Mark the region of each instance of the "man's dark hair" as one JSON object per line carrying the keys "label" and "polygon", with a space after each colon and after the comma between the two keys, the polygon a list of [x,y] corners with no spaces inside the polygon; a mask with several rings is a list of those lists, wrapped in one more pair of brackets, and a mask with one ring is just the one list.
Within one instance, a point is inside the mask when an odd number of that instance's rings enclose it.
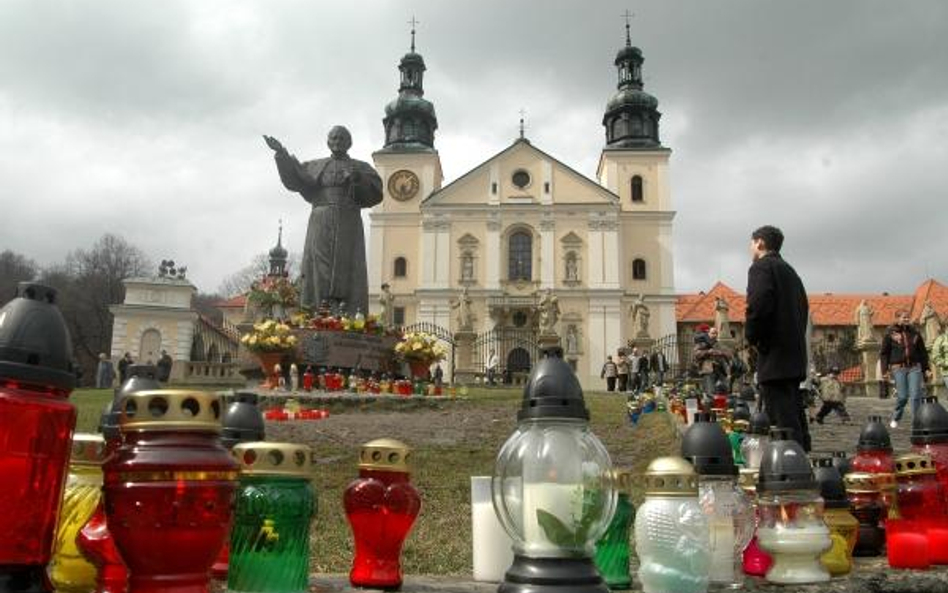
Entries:
{"label": "man's dark hair", "polygon": [[779,228],[769,225],[765,225],[755,230],[752,234],[752,240],[762,240],[765,249],[774,252],[779,253],[784,240],[784,236],[782,232]]}

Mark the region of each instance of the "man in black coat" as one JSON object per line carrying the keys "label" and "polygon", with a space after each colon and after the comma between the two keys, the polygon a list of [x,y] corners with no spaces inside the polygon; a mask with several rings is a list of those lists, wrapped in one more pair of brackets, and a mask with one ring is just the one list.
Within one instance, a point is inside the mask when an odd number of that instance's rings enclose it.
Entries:
{"label": "man in black coat", "polygon": [[774,426],[793,429],[795,439],[809,452],[810,444],[805,405],[798,386],[807,376],[806,330],[808,315],[808,300],[801,280],[792,267],[781,258],[780,253],[784,237],[778,227],[764,226],[753,232],[750,246],[753,262],[748,272],[747,304],[745,323],[745,335],[748,343],[757,349],[757,377],[764,409]]}

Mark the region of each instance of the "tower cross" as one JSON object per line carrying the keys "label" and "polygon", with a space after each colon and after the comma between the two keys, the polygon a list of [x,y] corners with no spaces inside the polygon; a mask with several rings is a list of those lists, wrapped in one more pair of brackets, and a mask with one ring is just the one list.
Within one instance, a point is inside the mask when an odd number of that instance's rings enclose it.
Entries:
{"label": "tower cross", "polygon": [[521,108],[519,111],[520,114],[519,127],[520,138],[523,139],[525,130],[524,118],[526,113],[525,109]]}
{"label": "tower cross", "polygon": [[626,42],[627,46],[631,46],[630,29],[630,21],[634,14],[627,9],[621,16],[623,16],[625,20],[626,36]]}
{"label": "tower cross", "polygon": [[416,25],[421,23],[417,21],[414,15],[412,15],[411,20],[407,23],[411,25],[411,52],[415,52],[415,45]]}

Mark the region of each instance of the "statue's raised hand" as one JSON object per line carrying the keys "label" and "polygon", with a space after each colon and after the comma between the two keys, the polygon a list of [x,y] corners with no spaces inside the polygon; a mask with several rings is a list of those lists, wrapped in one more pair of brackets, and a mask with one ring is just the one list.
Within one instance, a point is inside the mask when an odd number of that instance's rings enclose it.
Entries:
{"label": "statue's raised hand", "polygon": [[281,142],[275,138],[270,136],[264,135],[263,137],[267,145],[275,152],[279,154],[287,154],[288,152]]}

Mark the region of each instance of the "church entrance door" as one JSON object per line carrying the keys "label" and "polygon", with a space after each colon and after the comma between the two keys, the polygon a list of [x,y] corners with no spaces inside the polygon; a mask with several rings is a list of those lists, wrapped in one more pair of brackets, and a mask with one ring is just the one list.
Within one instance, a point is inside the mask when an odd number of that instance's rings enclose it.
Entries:
{"label": "church entrance door", "polygon": [[141,338],[139,355],[136,362],[148,364],[156,364],[160,356],[161,342],[161,335],[159,331],[155,329],[149,329],[144,332]]}

